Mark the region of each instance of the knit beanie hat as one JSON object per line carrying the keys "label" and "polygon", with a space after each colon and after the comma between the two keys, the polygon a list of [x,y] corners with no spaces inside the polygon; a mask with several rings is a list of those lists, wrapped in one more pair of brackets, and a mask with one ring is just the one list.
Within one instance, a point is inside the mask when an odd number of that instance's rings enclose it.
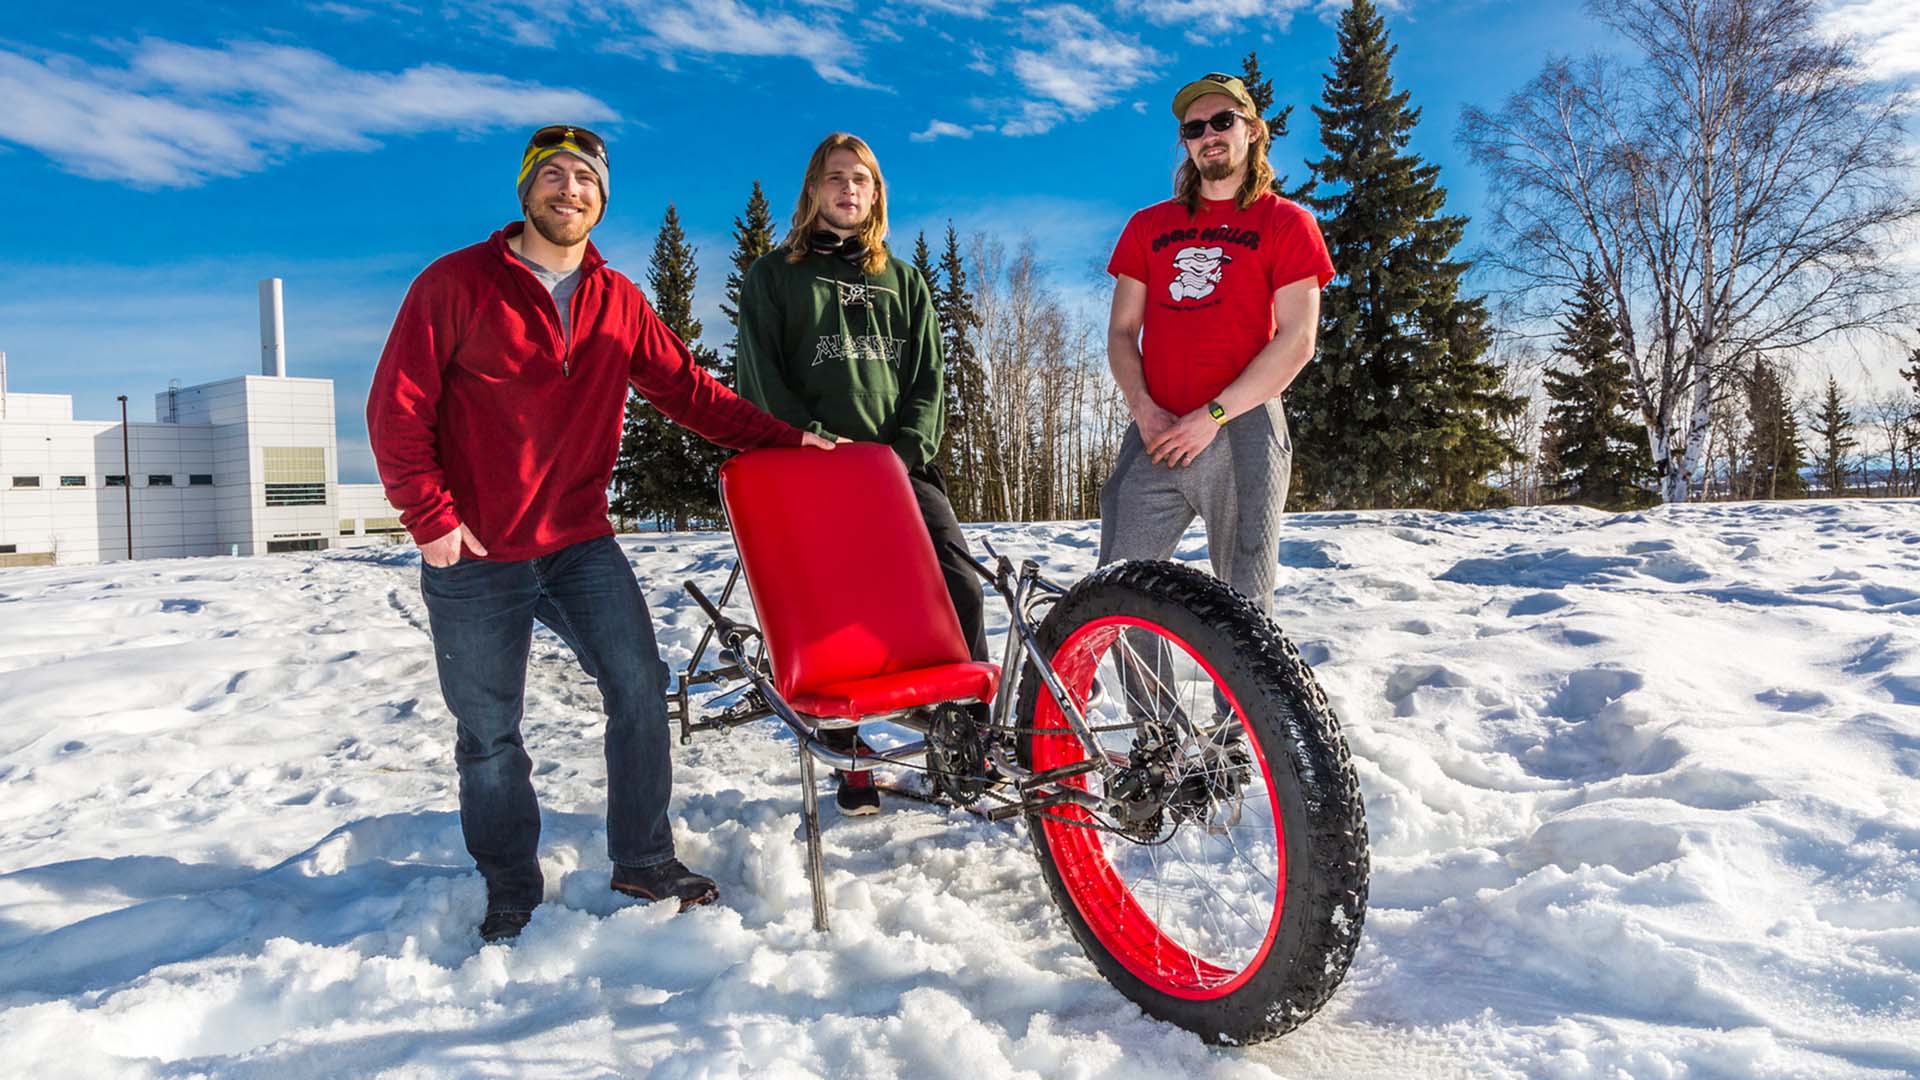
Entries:
{"label": "knit beanie hat", "polygon": [[556,155],[570,154],[588,165],[595,172],[602,194],[601,218],[605,212],[610,193],[609,167],[605,142],[597,135],[583,128],[567,125],[553,125],[537,130],[530,139],[524,152],[517,180],[518,202],[524,206],[541,165]]}

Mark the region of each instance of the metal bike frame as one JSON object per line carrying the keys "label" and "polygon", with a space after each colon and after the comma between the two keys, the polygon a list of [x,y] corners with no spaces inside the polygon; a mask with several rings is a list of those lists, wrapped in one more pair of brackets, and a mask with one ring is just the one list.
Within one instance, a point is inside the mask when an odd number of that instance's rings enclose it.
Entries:
{"label": "metal bike frame", "polygon": [[[763,646],[749,655],[749,643],[761,635],[756,627],[727,617],[722,611],[741,574],[737,561],[716,605],[692,581],[684,584],[710,621],[683,673],[669,712],[677,712],[684,744],[696,730],[723,730],[770,715],[778,718],[794,733],[799,747],[803,792],[803,817],[816,930],[829,930],[814,765],[816,759],[843,771],[862,771],[885,765],[926,771],[927,738],[866,754],[838,750],[823,743],[819,732],[886,720],[926,733],[926,710],[941,704],[970,704],[978,699],[933,703],[917,709],[861,717],[852,722],[801,715],[778,693],[767,673]],[[1126,762],[1112,758],[1097,742],[1080,704],[1073,700],[1039,646],[1036,611],[1065,591],[1041,577],[1037,562],[1028,558],[1017,566],[987,545],[997,562],[997,572],[968,560],[1009,606],[1010,617],[999,686],[990,708],[991,730],[1012,733],[1019,681],[1029,664],[1058,704],[1070,728],[1086,750],[1084,761],[1040,774],[1022,766],[996,749],[993,763],[1001,775],[983,795],[1001,803],[984,814],[995,821],[1071,803],[1096,811],[1105,809],[1105,800],[1065,781],[1097,771],[1107,775]],[[690,716],[690,689],[697,685],[720,684],[744,678],[765,705],[725,711],[696,720]],[[700,661],[717,634],[728,661],[721,668],[699,670]],[[1017,798],[997,789],[1010,784]]]}

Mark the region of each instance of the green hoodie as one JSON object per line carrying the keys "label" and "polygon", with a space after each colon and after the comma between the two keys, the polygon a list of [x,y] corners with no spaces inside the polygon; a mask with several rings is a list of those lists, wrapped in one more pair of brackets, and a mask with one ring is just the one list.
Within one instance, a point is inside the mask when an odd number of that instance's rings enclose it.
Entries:
{"label": "green hoodie", "polygon": [[738,319],[737,366],[740,394],[783,421],[821,435],[890,444],[910,469],[928,464],[939,450],[944,420],[943,362],[940,331],[927,281],[911,265],[891,256],[879,273],[870,274],[836,256],[811,253],[795,264],[787,261],[785,249],[777,249],[752,263],[742,285]]}

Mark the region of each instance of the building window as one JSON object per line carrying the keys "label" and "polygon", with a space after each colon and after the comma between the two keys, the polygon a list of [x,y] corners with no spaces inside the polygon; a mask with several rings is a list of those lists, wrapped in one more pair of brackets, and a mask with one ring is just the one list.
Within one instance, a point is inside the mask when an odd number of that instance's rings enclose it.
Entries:
{"label": "building window", "polygon": [[288,448],[284,447],[262,447],[263,478],[268,484],[281,483],[323,483],[327,480],[324,448],[315,447]]}
{"label": "building window", "polygon": [[339,531],[341,535],[346,536],[354,535],[356,526],[355,519],[341,519],[339,527]]}
{"label": "building window", "polygon": [[389,535],[406,531],[399,518],[373,518],[364,520],[364,530],[367,535]]}
{"label": "building window", "polygon": [[322,483],[303,484],[293,483],[266,483],[265,488],[265,505],[269,507],[290,506],[326,505],[326,485]]}
{"label": "building window", "polygon": [[0,554],[13,554],[17,552],[17,544],[0,544]]}
{"label": "building window", "polygon": [[60,487],[83,487],[87,486],[87,477],[83,475],[63,475],[60,480]]}
{"label": "building window", "polygon": [[150,474],[148,478],[148,484],[150,487],[173,486],[173,476],[170,474]]}
{"label": "building window", "polygon": [[265,505],[269,507],[319,505],[326,505],[326,464],[324,447],[263,447],[261,451],[265,485]]}
{"label": "building window", "polygon": [[104,478],[106,487],[122,487],[126,486],[126,477],[123,475],[108,475]]}
{"label": "building window", "polygon": [[37,488],[41,486],[41,478],[37,476],[14,476],[12,479],[12,488]]}
{"label": "building window", "polygon": [[212,474],[190,474],[189,482],[191,486],[211,486],[214,482]]}
{"label": "building window", "polygon": [[318,538],[310,539],[282,540],[270,540],[267,544],[267,553],[279,553],[301,551],[316,551],[325,549],[325,540]]}

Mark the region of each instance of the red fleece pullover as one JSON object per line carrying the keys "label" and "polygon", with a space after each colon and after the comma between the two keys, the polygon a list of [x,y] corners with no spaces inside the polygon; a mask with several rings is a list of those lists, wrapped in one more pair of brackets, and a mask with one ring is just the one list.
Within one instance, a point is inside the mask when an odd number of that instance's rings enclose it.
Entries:
{"label": "red fleece pullover", "polygon": [[431,542],[463,523],[496,560],[529,560],[581,541],[612,533],[606,492],[618,454],[629,383],[673,421],[716,443],[735,448],[801,444],[802,433],[735,395],[694,362],[685,344],[665,326],[630,280],[610,267],[590,243],[571,302],[572,342],[563,336],[552,296],[506,245],[524,226],[515,222],[480,243],[438,259],[414,281],[400,309],[374,376],[366,412],[371,446],[387,496],[416,542]]}

